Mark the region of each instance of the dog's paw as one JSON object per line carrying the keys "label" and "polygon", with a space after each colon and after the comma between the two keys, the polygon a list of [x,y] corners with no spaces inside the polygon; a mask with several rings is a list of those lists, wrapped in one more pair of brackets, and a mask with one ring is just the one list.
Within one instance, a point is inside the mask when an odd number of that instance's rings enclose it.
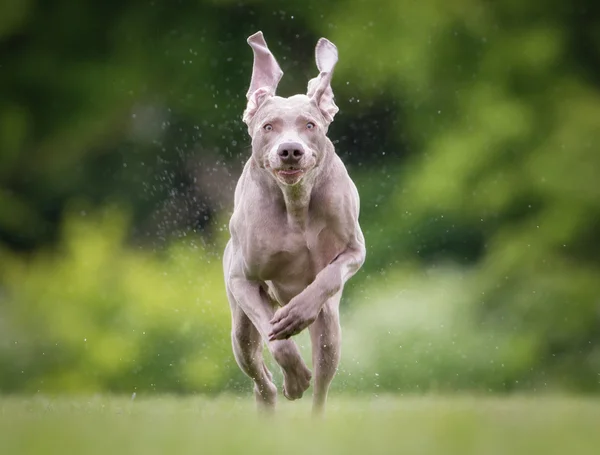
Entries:
{"label": "dog's paw", "polygon": [[272,327],[269,337],[269,341],[287,339],[299,333],[313,323],[316,319],[318,312],[313,310],[313,308],[307,305],[300,305],[292,300],[289,304],[277,311],[270,322]]}
{"label": "dog's paw", "polygon": [[266,410],[272,409],[275,407],[277,398],[277,388],[272,382],[268,382],[259,386],[255,383],[254,392],[259,409]]}
{"label": "dog's paw", "polygon": [[296,400],[302,397],[304,392],[309,388],[312,375],[311,371],[302,364],[302,368],[300,368],[292,374],[286,374],[284,369],[284,378],[283,395],[289,400]]}

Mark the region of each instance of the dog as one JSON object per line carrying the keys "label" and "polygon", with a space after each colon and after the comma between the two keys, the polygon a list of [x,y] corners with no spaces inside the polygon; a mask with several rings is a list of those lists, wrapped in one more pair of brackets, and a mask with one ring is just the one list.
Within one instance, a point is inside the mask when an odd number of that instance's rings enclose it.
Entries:
{"label": "dog", "polygon": [[235,190],[233,212],[229,224],[230,238],[225,248],[223,262],[226,291],[232,312],[232,345],[235,358],[242,371],[254,381],[254,392],[259,409],[273,410],[276,404],[277,389],[262,356],[265,343],[284,375],[283,395],[290,400],[298,400],[309,387],[312,375],[291,337],[308,328],[310,333],[314,374],[313,411],[319,415],[324,410],[330,385],[336,373],[341,353],[341,335],[339,305],[344,285],[364,264],[366,253],[364,237],[359,224],[359,193],[326,133],[337,111],[330,80],[339,57],[336,46],[325,38],[319,39],[315,51],[318,76],[309,81],[307,93],[284,98],[274,95],[283,73],[259,31],[247,39],[255,58],[243,121],[247,125],[252,144],[252,154],[246,163]]}

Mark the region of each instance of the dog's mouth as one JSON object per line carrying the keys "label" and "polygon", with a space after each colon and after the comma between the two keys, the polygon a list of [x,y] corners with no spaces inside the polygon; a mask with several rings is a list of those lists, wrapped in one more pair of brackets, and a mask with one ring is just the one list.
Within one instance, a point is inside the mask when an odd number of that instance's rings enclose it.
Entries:
{"label": "dog's mouth", "polygon": [[279,169],[272,169],[273,174],[282,182],[289,185],[292,185],[299,182],[303,177],[305,173],[305,170],[300,168],[281,168]]}
{"label": "dog's mouth", "polygon": [[278,182],[287,185],[295,185],[302,181],[310,172],[315,167],[316,163],[310,159],[306,160],[304,159],[296,163],[285,163],[280,160],[272,160],[266,159],[264,163],[265,169],[270,172]]}
{"label": "dog's mouth", "polygon": [[305,172],[301,169],[284,169],[282,170],[275,171],[280,175],[287,176],[293,176]]}

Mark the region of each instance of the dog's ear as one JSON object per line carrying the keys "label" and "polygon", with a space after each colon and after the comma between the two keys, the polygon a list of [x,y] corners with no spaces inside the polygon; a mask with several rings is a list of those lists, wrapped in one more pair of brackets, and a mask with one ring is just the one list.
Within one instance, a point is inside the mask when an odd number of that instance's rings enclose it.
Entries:
{"label": "dog's ear", "polygon": [[313,99],[319,108],[328,125],[332,122],[335,115],[339,110],[334,101],[334,95],[330,84],[335,66],[338,60],[338,54],[336,46],[331,42],[324,38],[320,38],[316,46],[315,55],[317,67],[320,73],[317,77],[310,80],[308,86],[307,96]]}
{"label": "dog's ear", "polygon": [[247,42],[252,47],[254,55],[253,71],[250,86],[246,96],[248,101],[243,116],[243,121],[247,124],[249,124],[256,112],[268,97],[273,96],[283,73],[274,57],[268,48],[261,31],[259,31],[248,38]]}

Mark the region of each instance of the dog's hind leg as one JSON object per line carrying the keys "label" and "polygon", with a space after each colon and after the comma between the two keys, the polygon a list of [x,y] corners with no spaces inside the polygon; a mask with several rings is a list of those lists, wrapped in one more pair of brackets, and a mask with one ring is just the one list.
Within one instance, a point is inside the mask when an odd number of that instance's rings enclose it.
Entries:
{"label": "dog's hind leg", "polygon": [[339,315],[339,303],[341,296],[341,290],[326,302],[317,318],[309,328],[311,338],[314,375],[313,410],[315,414],[321,414],[324,410],[329,387],[337,371],[341,355],[341,329]]}
{"label": "dog's hind leg", "polygon": [[275,407],[277,396],[277,391],[270,372],[266,366],[262,355],[263,343],[260,334],[246,315],[233,300],[231,295],[229,295],[232,314],[232,343],[234,355],[237,362],[242,371],[254,381],[254,392],[259,409],[266,410],[271,410]]}

